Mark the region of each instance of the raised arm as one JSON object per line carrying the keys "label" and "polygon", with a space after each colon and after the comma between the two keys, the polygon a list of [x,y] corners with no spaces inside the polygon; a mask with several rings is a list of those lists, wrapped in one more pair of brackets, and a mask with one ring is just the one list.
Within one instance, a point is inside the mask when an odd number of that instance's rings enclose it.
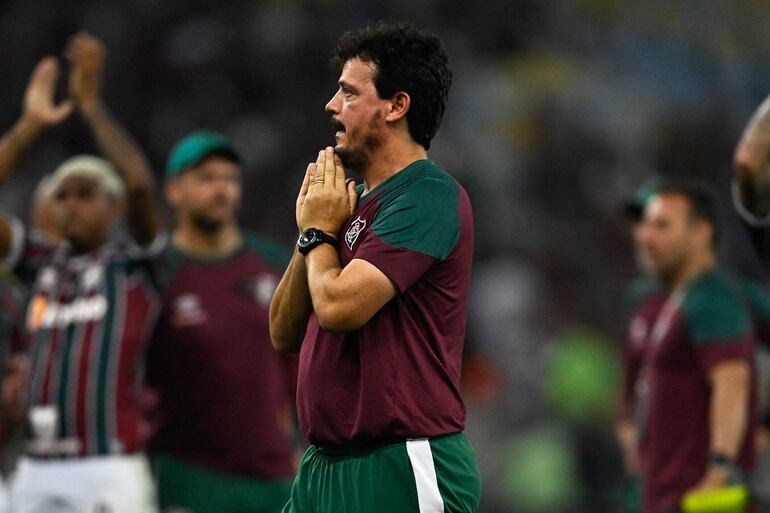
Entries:
{"label": "raised arm", "polygon": [[770,95],[760,105],[751,118],[744,131],[736,149],[734,157],[734,176],[738,189],[739,199],[742,206],[752,215],[759,218],[765,218],[770,212],[770,170],[768,170],[768,157],[770,153]]}
{"label": "raised arm", "polygon": [[[52,57],[46,57],[39,62],[32,73],[24,96],[22,114],[16,122],[0,139],[0,186],[2,186],[16,167],[20,158],[26,149],[31,146],[48,127],[58,124],[70,115],[73,109],[73,103],[69,100],[56,104],[54,99],[54,95],[59,72],[59,66],[57,60]],[[11,230],[8,221],[0,215],[0,259],[4,258],[10,250],[11,238]]]}
{"label": "raised arm", "polygon": [[115,120],[103,101],[101,94],[106,51],[103,44],[93,36],[83,31],[72,37],[66,49],[65,54],[71,65],[69,84],[70,95],[75,102],[81,114],[88,125],[101,151],[115,166],[125,182],[127,193],[127,219],[129,231],[136,241],[142,245],[150,243],[162,228],[162,211],[156,198],[155,183],[149,164],[142,150],[129,133]]}

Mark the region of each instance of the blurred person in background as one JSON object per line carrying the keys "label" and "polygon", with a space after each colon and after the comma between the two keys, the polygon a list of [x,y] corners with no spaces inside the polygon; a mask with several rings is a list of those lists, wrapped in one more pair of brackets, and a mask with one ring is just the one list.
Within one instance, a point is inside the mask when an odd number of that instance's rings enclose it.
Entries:
{"label": "blurred person in background", "polygon": [[23,411],[11,398],[19,396],[17,384],[13,382],[13,378],[6,380],[6,376],[15,376],[17,381],[21,373],[13,369],[15,363],[10,356],[23,348],[23,312],[25,301],[25,294],[23,288],[15,276],[0,268],[0,382],[2,386],[0,404],[0,512],[7,512],[8,502],[7,480],[13,468],[15,449],[14,445]]}
{"label": "blurred person in background", "polygon": [[[635,404],[639,375],[644,360],[645,344],[648,340],[645,318],[649,318],[649,313],[659,310],[667,298],[667,289],[653,274],[642,243],[643,214],[646,205],[663,179],[655,176],[646,182],[624,206],[623,212],[630,225],[634,246],[634,252],[640,276],[633,282],[628,292],[625,304],[630,319],[624,351],[624,363],[621,416],[616,425],[619,443],[623,451],[626,470],[631,480],[626,503],[627,511],[637,511],[641,507],[634,489],[642,484],[638,480],[640,472],[636,432]],[[748,308],[756,341],[766,346],[770,345],[770,292],[765,284],[743,276],[731,274],[731,278],[738,288],[743,301]],[[757,431],[757,452],[762,453],[765,445],[766,427]],[[760,418],[766,415],[767,410],[758,410]],[[757,373],[763,369],[757,363]]]}
{"label": "blurred person in background", "polygon": [[[766,269],[770,269],[770,216],[770,168],[768,168],[768,155],[770,151],[770,95],[757,108],[748,122],[734,153],[734,169],[732,189],[733,202],[742,219],[762,263]],[[758,476],[756,480],[755,492],[760,495],[763,502],[762,511],[770,511],[770,450],[770,400],[765,397],[765,410],[761,418],[761,427],[758,438],[758,445],[763,454],[760,469],[766,480],[761,481]]]}
{"label": "blurred person in background", "polygon": [[148,358],[147,384],[158,393],[159,402],[153,423],[157,424],[149,445],[158,481],[159,504],[163,511],[188,511],[196,513],[279,513],[287,502],[295,467],[290,439],[294,432],[294,396],[296,384],[296,358],[281,357],[273,348],[269,337],[268,316],[269,302],[290,256],[282,249],[258,235],[243,231],[235,219],[241,200],[241,159],[233,144],[221,134],[197,131],[179,141],[169,155],[166,171],[165,197],[175,213],[176,225],[164,254],[165,269],[161,274],[162,310]]}
{"label": "blurred person in background", "polygon": [[[475,456],[463,433],[465,414],[459,383],[473,245],[472,216],[467,193],[452,177],[426,156],[442,118],[451,82],[447,56],[437,36],[410,26],[381,23],[344,34],[337,43],[335,62],[341,70],[338,89],[326,106],[336,133],[336,147],[321,150],[315,163],[309,164],[296,204],[297,225],[301,233],[295,252],[270,305],[270,330],[274,345],[284,352],[300,351],[297,405],[301,429],[312,445],[302,459],[285,513],[321,511],[348,513],[367,511],[472,513],[477,510],[480,497],[480,480]],[[346,180],[343,162],[365,179],[362,187]]]}
{"label": "blurred person in background", "polygon": [[751,315],[734,283],[718,267],[715,250],[719,235],[715,201],[709,190],[695,182],[670,181],[659,185],[645,207],[639,240],[644,257],[651,273],[665,288],[668,295],[663,301],[656,297],[649,307],[639,309],[632,321],[633,336],[643,348],[634,404],[643,486],[643,509],[645,513],[676,512],[687,491],[716,489],[735,483],[743,483],[754,464],[755,396],[753,386],[754,340]]}
{"label": "blurred person in background", "polygon": [[616,421],[616,433],[623,457],[627,477],[624,501],[626,509],[629,513],[641,510],[641,473],[636,432],[635,405],[637,383],[642,366],[646,339],[645,326],[635,320],[637,316],[645,317],[648,311],[658,311],[667,296],[666,289],[652,276],[650,264],[644,250],[642,238],[643,217],[646,204],[655,192],[655,187],[659,182],[658,178],[653,178],[643,185],[629,201],[624,205],[623,214],[629,224],[634,248],[634,255],[639,275],[630,286],[625,296],[624,307],[626,318],[630,320],[626,339],[623,350],[623,363],[620,418]]}
{"label": "blurred person in background", "polygon": [[[22,377],[14,376],[17,391],[25,381],[23,397],[13,393],[6,401],[22,406],[27,427],[26,453],[19,464],[11,489],[11,510],[18,513],[48,511],[101,511],[141,513],[149,509],[151,496],[148,466],[141,452],[144,442],[138,392],[142,359],[157,312],[158,302],[144,252],[139,246],[149,246],[159,231],[160,213],[153,196],[154,183],[146,160],[133,140],[113,118],[100,97],[106,52],[99,39],[81,32],[70,39],[65,55],[70,64],[69,99],[57,105],[53,97],[60,67],[56,59],[47,56],[34,69],[26,91],[21,118],[0,140],[0,183],[5,182],[21,156],[46,129],[64,121],[76,108],[88,125],[98,145],[111,162],[95,156],[76,156],[64,162],[51,175],[49,185],[62,242],[54,247],[53,241],[32,236],[20,221],[0,217],[0,253],[9,267],[32,286],[26,318],[27,358],[16,360]],[[115,231],[124,214],[134,243],[122,242]]]}

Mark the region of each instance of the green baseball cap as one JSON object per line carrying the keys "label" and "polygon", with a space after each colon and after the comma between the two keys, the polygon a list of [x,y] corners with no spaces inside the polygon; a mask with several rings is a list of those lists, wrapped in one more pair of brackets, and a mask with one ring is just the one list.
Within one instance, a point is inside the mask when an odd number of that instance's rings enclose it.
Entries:
{"label": "green baseball cap", "polygon": [[240,157],[231,142],[221,134],[209,131],[197,131],[183,138],[173,148],[168,159],[166,169],[166,179],[173,179],[179,176],[183,171],[197,165],[206,158],[213,155],[220,155],[236,163],[240,163]]}
{"label": "green baseball cap", "polygon": [[623,213],[626,218],[632,221],[637,221],[641,219],[645,208],[647,204],[652,197],[656,193],[661,181],[659,177],[653,177],[640,187],[633,196],[623,204]]}

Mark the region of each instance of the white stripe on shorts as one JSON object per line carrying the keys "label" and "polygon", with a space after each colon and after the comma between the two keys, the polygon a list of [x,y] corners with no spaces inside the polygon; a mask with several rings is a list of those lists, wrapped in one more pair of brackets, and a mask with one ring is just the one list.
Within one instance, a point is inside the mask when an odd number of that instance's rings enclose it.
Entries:
{"label": "white stripe on shorts", "polygon": [[432,454],[430,444],[428,439],[418,439],[414,440],[407,440],[406,445],[407,451],[414,474],[417,492],[419,508],[419,513],[444,513],[444,504],[439,489]]}

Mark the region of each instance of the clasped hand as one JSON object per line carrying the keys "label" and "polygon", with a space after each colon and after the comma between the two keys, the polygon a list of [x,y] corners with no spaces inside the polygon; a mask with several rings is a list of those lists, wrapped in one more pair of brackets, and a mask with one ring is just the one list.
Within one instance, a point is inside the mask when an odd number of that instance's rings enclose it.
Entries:
{"label": "clasped hand", "polygon": [[319,152],[317,162],[309,164],[297,199],[296,210],[296,217],[299,230],[303,231],[309,228],[316,228],[336,237],[355,209],[357,199],[353,180],[346,181],[344,167],[339,157],[330,146]]}

